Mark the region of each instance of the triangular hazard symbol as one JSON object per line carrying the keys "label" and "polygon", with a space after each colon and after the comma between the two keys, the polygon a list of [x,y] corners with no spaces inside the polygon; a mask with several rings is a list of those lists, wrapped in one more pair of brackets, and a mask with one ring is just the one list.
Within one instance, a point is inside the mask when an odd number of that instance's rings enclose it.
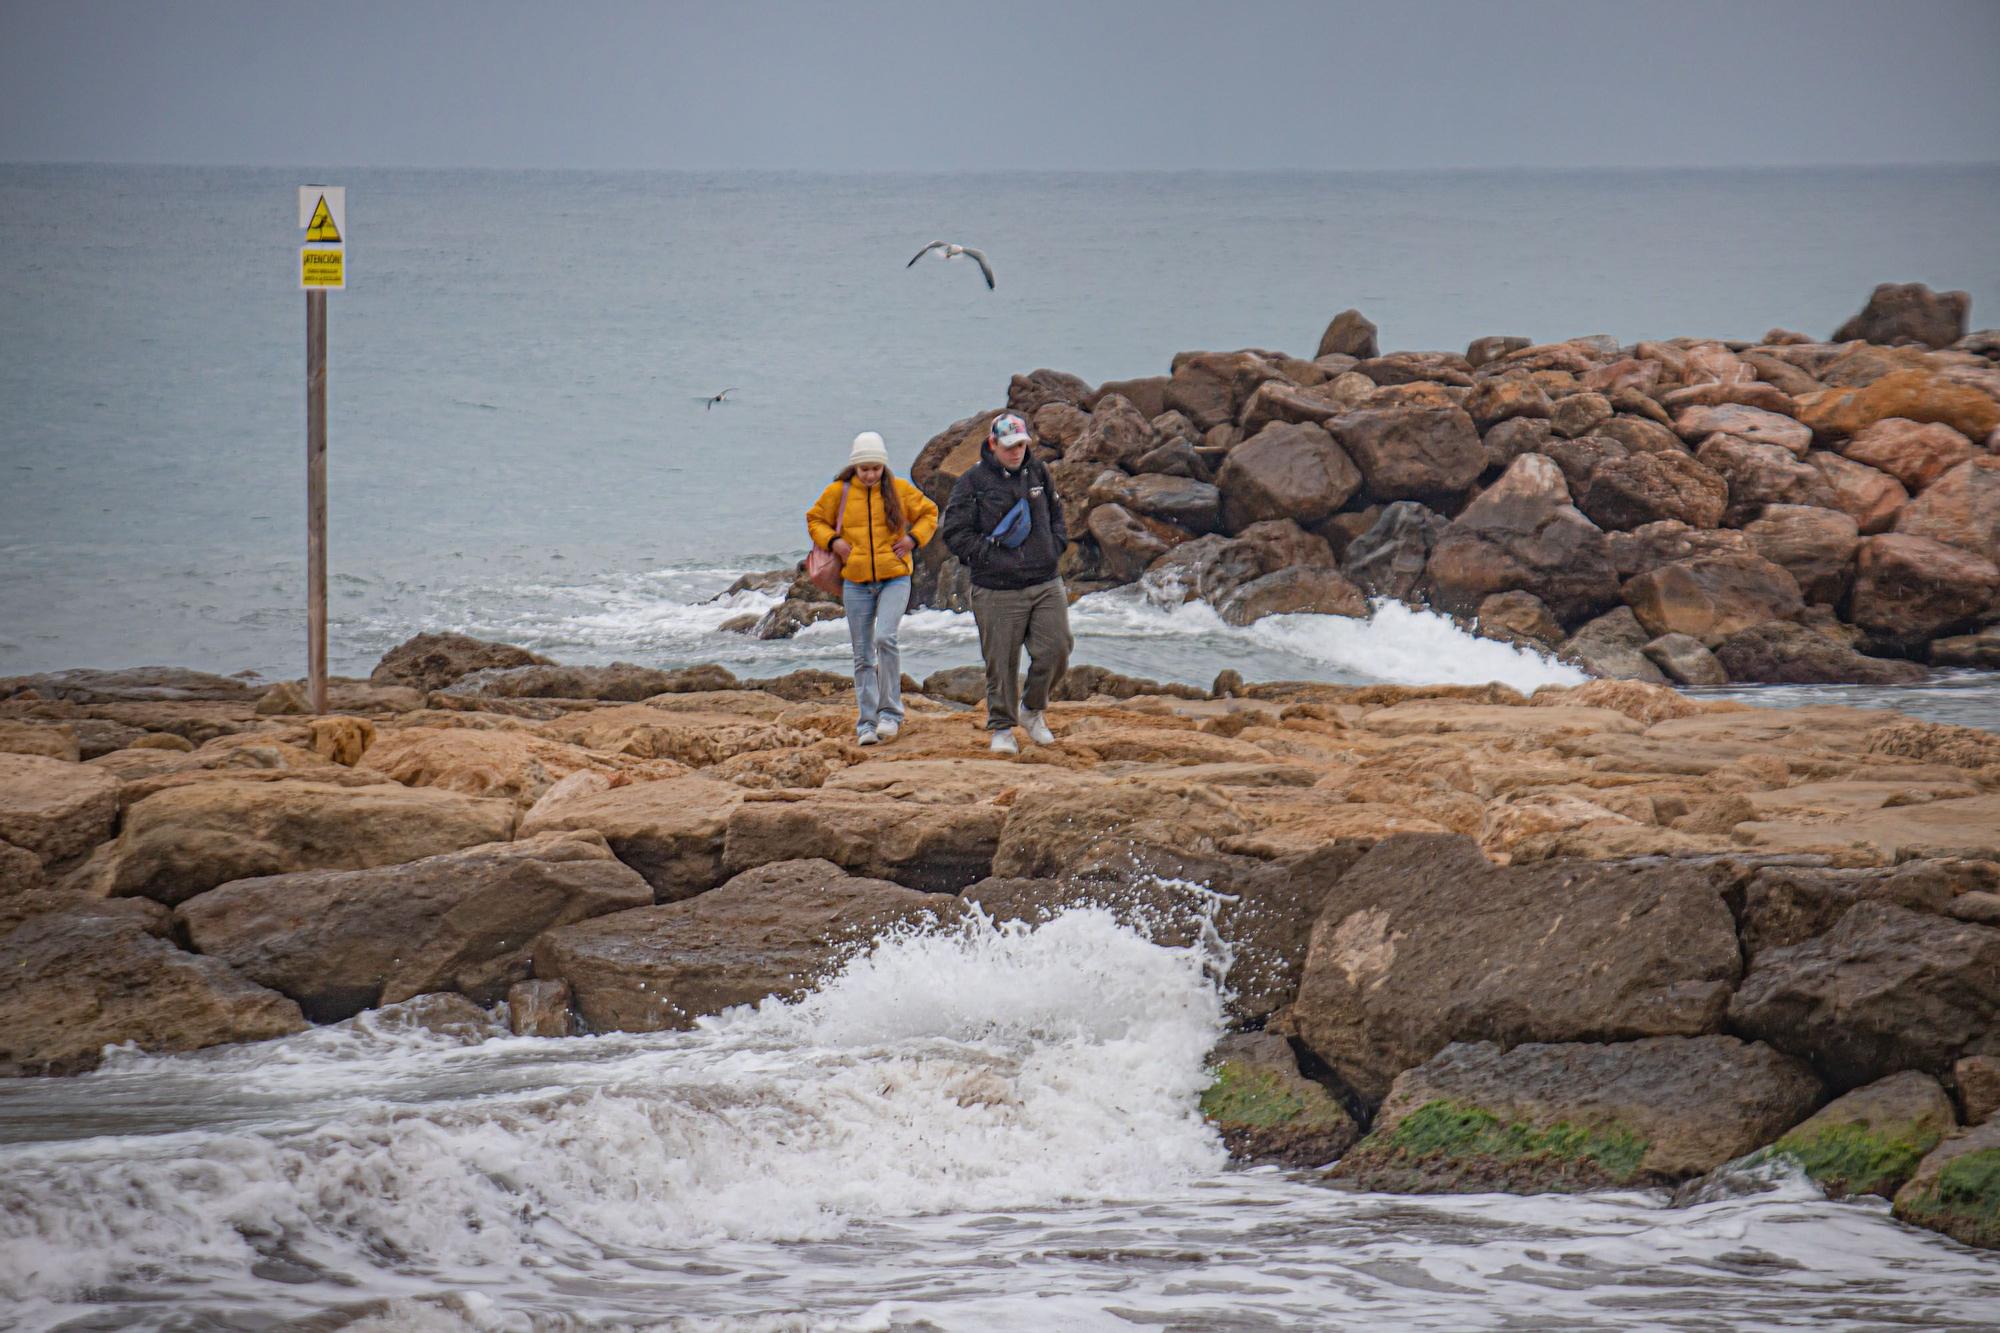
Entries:
{"label": "triangular hazard symbol", "polygon": [[339,243],[342,239],[337,229],[323,194],[319,200],[310,220],[305,239],[309,242],[328,242]]}

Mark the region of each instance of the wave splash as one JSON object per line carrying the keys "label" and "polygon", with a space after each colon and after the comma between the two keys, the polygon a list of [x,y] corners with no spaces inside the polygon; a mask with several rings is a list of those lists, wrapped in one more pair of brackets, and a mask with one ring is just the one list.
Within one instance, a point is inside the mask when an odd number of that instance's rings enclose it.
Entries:
{"label": "wave splash", "polygon": [[1222,1028],[1222,1000],[1203,950],[1158,947],[1098,909],[1078,909],[1036,928],[975,920],[951,932],[887,937],[813,994],[718,1015],[688,1033],[607,1036],[559,1043],[502,1037],[469,1047],[422,1032],[352,1029],[190,1057],[132,1057],[67,1084],[79,1107],[165,1075],[179,1082],[175,1096],[225,1103],[255,1084],[262,1112],[226,1129],[113,1133],[65,1142],[17,1142],[0,1151],[0,1293],[18,1301],[57,1302],[93,1289],[212,1291],[277,1273],[304,1285],[361,1283],[380,1296],[535,1269],[594,1268],[617,1256],[732,1240],[796,1241],[834,1236],[851,1222],[966,1209],[1027,1208],[1149,1194],[1221,1168],[1225,1154],[1195,1110],[1204,1055]]}

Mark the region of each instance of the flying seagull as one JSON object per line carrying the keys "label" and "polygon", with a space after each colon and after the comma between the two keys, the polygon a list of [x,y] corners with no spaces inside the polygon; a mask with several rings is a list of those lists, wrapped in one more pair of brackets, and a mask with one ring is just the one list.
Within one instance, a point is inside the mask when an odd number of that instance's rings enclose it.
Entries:
{"label": "flying seagull", "polygon": [[906,266],[911,267],[927,254],[937,250],[947,260],[963,256],[972,258],[978,265],[990,290],[996,286],[993,271],[984,253],[980,250],[938,240],[934,240],[918,252]]}
{"label": "flying seagull", "polygon": [[733,386],[711,396],[698,397],[694,400],[705,403],[705,410],[711,410],[714,405],[724,403],[728,394],[738,391],[737,387]]}

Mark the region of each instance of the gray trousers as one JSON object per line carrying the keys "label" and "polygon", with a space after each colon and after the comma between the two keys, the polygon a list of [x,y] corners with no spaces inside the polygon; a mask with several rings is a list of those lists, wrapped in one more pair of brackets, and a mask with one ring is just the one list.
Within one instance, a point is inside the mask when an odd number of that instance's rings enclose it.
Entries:
{"label": "gray trousers", "polygon": [[[1060,578],[1019,590],[995,590],[971,586],[969,598],[979,635],[987,686],[987,727],[995,732],[1019,725],[1017,710],[1040,712],[1047,706],[1051,692],[1066,670],[1072,642],[1067,615],[1066,589]],[[1020,652],[1025,645],[1030,660],[1024,695],[1019,672]]]}

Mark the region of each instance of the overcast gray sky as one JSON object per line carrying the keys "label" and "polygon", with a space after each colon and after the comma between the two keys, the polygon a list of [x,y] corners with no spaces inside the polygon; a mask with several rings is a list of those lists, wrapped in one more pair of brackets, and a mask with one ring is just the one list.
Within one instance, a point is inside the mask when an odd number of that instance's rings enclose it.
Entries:
{"label": "overcast gray sky", "polygon": [[888,169],[1028,168],[1111,169],[1793,164],[1992,161],[2000,158],[2000,0],[1525,0],[1521,3],[1307,3],[1302,0],[868,4],[757,2],[528,4],[361,0],[166,3],[0,0],[0,160],[226,164]]}

